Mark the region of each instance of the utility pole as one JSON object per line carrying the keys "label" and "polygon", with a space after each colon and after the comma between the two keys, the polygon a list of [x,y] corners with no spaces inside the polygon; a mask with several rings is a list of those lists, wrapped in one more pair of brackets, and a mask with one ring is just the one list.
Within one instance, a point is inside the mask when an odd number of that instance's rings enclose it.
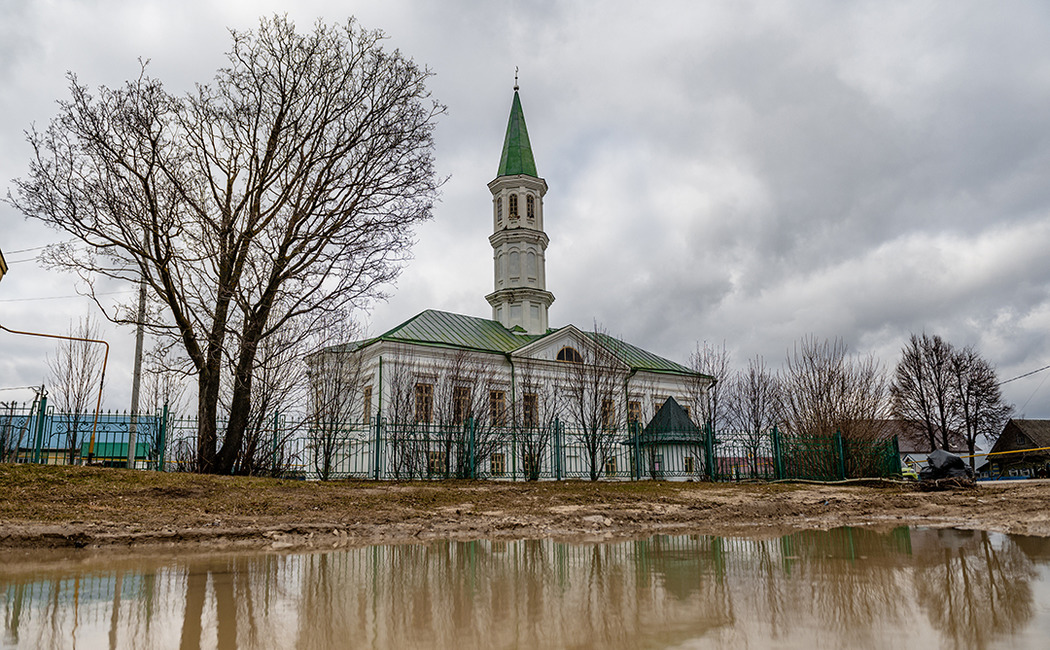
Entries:
{"label": "utility pole", "polygon": [[[146,298],[146,286],[145,275],[140,279],[137,318],[136,343],[135,352],[128,442],[127,469],[135,469],[137,438],[137,420],[139,413],[139,404],[143,347]],[[143,246],[144,250],[149,250],[149,232],[147,228],[143,235]]]}
{"label": "utility pole", "polygon": [[140,282],[137,321],[136,341],[132,390],[131,399],[131,411],[129,427],[127,469],[134,469],[136,458],[137,419],[139,412],[139,405],[143,347],[145,311],[146,301],[146,285],[144,280]]}

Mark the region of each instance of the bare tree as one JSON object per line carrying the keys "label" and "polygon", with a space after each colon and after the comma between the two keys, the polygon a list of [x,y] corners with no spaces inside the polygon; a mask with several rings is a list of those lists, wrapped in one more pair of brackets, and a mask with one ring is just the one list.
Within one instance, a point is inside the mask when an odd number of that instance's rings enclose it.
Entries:
{"label": "bare tree", "polygon": [[[492,445],[493,432],[487,428],[486,388],[493,377],[493,369],[490,363],[475,354],[458,348],[449,352],[437,369],[437,380],[434,389],[434,420],[437,425],[435,433],[442,473],[446,476],[468,477],[474,475],[474,464]],[[478,449],[479,433],[481,442],[484,449]]]}
{"label": "bare tree", "polygon": [[[303,433],[305,412],[299,405],[308,401],[308,377],[304,357],[309,345],[311,328],[299,318],[288,322],[271,336],[261,341],[252,372],[251,398],[242,443],[232,472],[241,475],[280,475],[294,465],[304,465],[307,460],[300,455],[306,451],[288,444]],[[232,403],[235,390],[223,390],[220,404]],[[330,320],[338,320],[339,314],[331,314]]]}
{"label": "bare tree", "polygon": [[[920,336],[912,334],[907,345],[902,350],[902,356],[896,368],[893,382],[890,388],[892,410],[896,418],[920,423],[925,429],[931,448],[949,449],[949,433],[957,424],[957,401],[953,395],[951,366],[955,352],[952,346],[938,335],[930,336],[924,333]],[[941,440],[935,440],[939,431]]]}
{"label": "bare tree", "polygon": [[[152,414],[159,416],[167,407],[168,419],[167,425],[169,430],[184,412],[188,378],[188,363],[178,358],[174,348],[162,341],[156,341],[152,348],[146,355],[146,361],[144,365],[140,409],[143,414]],[[167,451],[161,446],[168,447],[173,442],[169,433],[162,430],[161,423],[144,427],[140,421],[137,432],[138,440],[146,442],[150,450],[150,456],[157,460]]]}
{"label": "bare tree", "polygon": [[421,475],[425,470],[424,457],[427,441],[421,438],[419,425],[422,424],[423,436],[426,435],[427,422],[419,422],[417,416],[417,377],[409,356],[397,346],[392,354],[384,358],[383,372],[385,385],[385,418],[386,446],[391,455],[389,464],[395,479],[411,479]]}
{"label": "bare tree", "polygon": [[345,450],[352,434],[355,415],[361,413],[362,406],[361,401],[361,355],[341,350],[333,346],[337,343],[343,343],[354,340],[357,330],[344,320],[338,320],[331,323],[314,337],[316,351],[308,357],[310,410],[307,436],[312,453],[314,469],[321,480],[329,481],[335,471],[339,452]]}
{"label": "bare tree", "polygon": [[971,468],[975,468],[975,456],[977,439],[983,435],[993,442],[1002,430],[1014,407],[1004,403],[1002,397],[995,369],[970,346],[956,351],[951,360],[951,371],[952,387],[961,430],[965,438],[970,459]]}
{"label": "bare tree", "polygon": [[[709,426],[712,432],[719,432],[728,421],[727,397],[733,377],[729,353],[724,342],[719,346],[705,342],[698,344],[690,357],[690,367],[694,374],[691,379],[691,412],[698,415],[700,424]],[[713,384],[709,378],[714,378]]]}
{"label": "bare tree", "polygon": [[143,375],[142,413],[160,413],[166,405],[171,415],[182,413],[186,406],[187,381],[189,370],[186,360],[178,358],[172,346],[164,345],[157,340],[151,350],[147,352]]}
{"label": "bare tree", "polygon": [[620,424],[627,420],[618,416],[617,408],[621,401],[627,370],[618,358],[615,352],[622,342],[606,333],[596,322],[593,332],[585,333],[580,361],[564,363],[563,372],[568,410],[587,458],[590,480],[595,481],[600,478],[613,446],[622,432]]}
{"label": "bare tree", "polygon": [[[55,356],[48,358],[51,389],[56,409],[62,416],[65,436],[64,440],[68,464],[75,464],[82,444],[81,427],[87,422],[92,422],[90,413],[98,399],[102,372],[104,350],[96,344],[83,340],[66,340],[58,348]],[[100,339],[100,329],[98,323],[89,315],[81,319],[76,326],[69,324],[68,337],[80,339]],[[55,434],[62,436],[61,430]]]}
{"label": "bare tree", "polygon": [[848,348],[841,339],[821,341],[810,335],[796,343],[779,378],[782,397],[782,417],[787,433],[797,435],[831,435],[839,431],[846,439],[869,440],[876,438],[879,433],[878,420],[884,417],[886,410],[886,382],[884,374],[873,356],[855,357],[848,354]]}
{"label": "bare tree", "polygon": [[763,441],[769,439],[770,432],[778,423],[781,405],[781,394],[779,382],[774,372],[767,368],[762,357],[758,356],[749,360],[746,370],[736,374],[725,396],[728,420],[735,430],[742,433],[751,463],[752,476],[757,476],[759,469],[758,465],[759,453]]}
{"label": "bare tree", "polygon": [[520,460],[524,478],[528,481],[539,480],[544,459],[550,455],[552,449],[560,455],[560,449],[556,449],[561,397],[559,390],[550,377],[545,375],[536,361],[524,360],[516,367],[517,379],[515,413],[515,441],[521,452]]}
{"label": "bare tree", "polygon": [[[71,99],[60,104],[60,113],[43,133],[32,129],[26,135],[34,151],[27,177],[15,181],[16,192],[7,199],[19,210],[73,236],[81,245],[56,248],[48,255],[52,265],[77,271],[89,280],[99,275],[145,285],[163,317],[146,322],[151,331],[180,341],[198,379],[198,470],[228,474],[241,456],[251,412],[253,374],[262,344],[290,321],[321,312],[355,308],[377,296],[398,273],[412,240],[412,226],[430,217],[438,186],[433,167],[433,127],[444,108],[431,100],[424,84],[431,74],[398,53],[381,49],[382,33],[364,30],[351,20],[342,28],[318,23],[311,33],[298,33],[287,18],[262,19],[257,32],[234,32],[228,67],[219,70],[214,85],[202,85],[184,98],[171,95],[145,73],[118,89],[99,88],[97,98],[70,75]],[[227,424],[221,437],[217,428],[220,391],[229,376],[232,389]],[[134,322],[135,310],[130,306],[109,316],[119,322]]]}

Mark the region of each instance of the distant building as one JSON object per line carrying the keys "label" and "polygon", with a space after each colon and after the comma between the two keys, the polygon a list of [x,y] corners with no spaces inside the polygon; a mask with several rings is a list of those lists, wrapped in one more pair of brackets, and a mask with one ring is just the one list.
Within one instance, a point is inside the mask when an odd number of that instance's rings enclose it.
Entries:
{"label": "distant building", "polygon": [[[934,435],[937,446],[931,446],[927,430],[922,422],[897,419],[885,419],[877,421],[880,439],[888,439],[897,436],[901,461],[913,468],[926,461],[926,456],[939,446],[942,438],[939,427],[935,427]],[[965,455],[969,453],[964,434],[956,430],[949,430],[948,441],[950,446],[946,451],[959,455]],[[974,451],[981,451],[978,447]]]}
{"label": "distant building", "polygon": [[988,469],[993,477],[999,476],[1020,475],[1037,476],[1042,469],[1044,475],[1050,459],[1050,420],[1024,419],[1010,419],[992,448],[988,460]]}

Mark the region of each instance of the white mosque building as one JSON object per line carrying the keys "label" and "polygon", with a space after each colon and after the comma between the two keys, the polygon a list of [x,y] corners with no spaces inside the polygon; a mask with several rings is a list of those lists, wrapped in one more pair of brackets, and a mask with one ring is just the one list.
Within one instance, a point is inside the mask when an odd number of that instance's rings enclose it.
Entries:
{"label": "white mosque building", "polygon": [[[545,269],[548,238],[545,229],[544,197],[549,187],[537,170],[516,85],[497,175],[487,186],[492,195],[493,291],[485,297],[491,307],[491,319],[427,309],[374,338],[326,349],[324,356],[338,362],[348,380],[337,388],[342,405],[371,432],[359,443],[387,451],[368,455],[353,473],[397,478],[446,473],[472,459],[470,474],[492,477],[627,477],[636,471],[629,438],[633,422],[645,426],[670,396],[687,412],[698,416],[712,378],[606,334],[569,325],[551,327],[548,312],[556,297],[547,288]],[[469,438],[461,432],[470,424]]]}

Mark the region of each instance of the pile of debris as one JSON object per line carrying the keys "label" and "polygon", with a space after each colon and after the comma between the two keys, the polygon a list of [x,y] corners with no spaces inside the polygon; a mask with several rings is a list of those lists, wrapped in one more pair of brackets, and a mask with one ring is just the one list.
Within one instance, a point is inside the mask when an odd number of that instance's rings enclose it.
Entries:
{"label": "pile of debris", "polygon": [[967,466],[961,458],[946,451],[938,449],[929,454],[927,458],[927,464],[919,473],[919,489],[925,491],[937,491],[962,488],[967,489],[973,489],[977,487],[973,470]]}

